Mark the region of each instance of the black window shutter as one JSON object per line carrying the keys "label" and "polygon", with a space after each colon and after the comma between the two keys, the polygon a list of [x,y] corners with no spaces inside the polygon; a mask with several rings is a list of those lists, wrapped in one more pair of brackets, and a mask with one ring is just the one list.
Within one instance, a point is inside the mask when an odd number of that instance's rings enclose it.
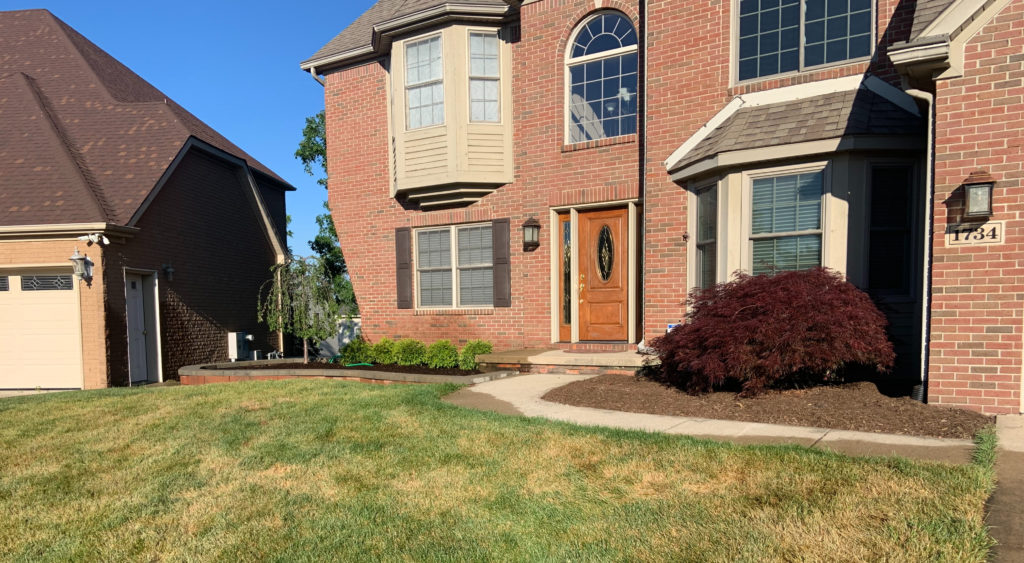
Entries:
{"label": "black window shutter", "polygon": [[510,254],[510,220],[506,218],[492,220],[492,252],[493,274],[493,307],[511,307],[511,277]]}
{"label": "black window shutter", "polygon": [[397,299],[397,309],[413,309],[412,258],[411,228],[396,228],[395,235],[396,267]]}

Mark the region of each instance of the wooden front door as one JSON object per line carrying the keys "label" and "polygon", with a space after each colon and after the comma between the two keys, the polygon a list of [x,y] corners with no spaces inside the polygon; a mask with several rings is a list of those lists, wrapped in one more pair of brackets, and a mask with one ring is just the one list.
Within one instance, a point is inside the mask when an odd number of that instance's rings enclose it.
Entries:
{"label": "wooden front door", "polygon": [[584,341],[625,341],[628,337],[628,267],[629,259],[628,236],[628,209],[619,209],[579,212],[578,217],[579,316],[579,340]]}

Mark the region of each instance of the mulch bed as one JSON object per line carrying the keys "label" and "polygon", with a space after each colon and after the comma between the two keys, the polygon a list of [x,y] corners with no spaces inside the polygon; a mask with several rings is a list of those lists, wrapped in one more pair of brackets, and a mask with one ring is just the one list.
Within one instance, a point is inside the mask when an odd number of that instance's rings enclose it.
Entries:
{"label": "mulch bed", "polygon": [[312,362],[305,364],[298,362],[279,362],[275,363],[243,366],[208,367],[204,369],[219,370],[257,370],[266,369],[300,371],[310,369],[323,370],[328,369],[369,371],[410,374],[447,375],[463,376],[476,375],[482,373],[478,370],[463,370],[456,368],[432,368],[421,366],[382,365],[364,366],[347,366],[343,364],[320,362]]}
{"label": "mulch bed", "polygon": [[542,399],[570,405],[631,412],[805,426],[882,433],[951,438],[970,439],[983,427],[994,422],[994,418],[966,410],[926,405],[907,397],[890,397],[880,392],[874,383],[865,381],[795,390],[772,391],[754,398],[740,398],[733,392],[716,392],[701,396],[692,396],[680,390],[640,376],[603,375],[552,389]]}

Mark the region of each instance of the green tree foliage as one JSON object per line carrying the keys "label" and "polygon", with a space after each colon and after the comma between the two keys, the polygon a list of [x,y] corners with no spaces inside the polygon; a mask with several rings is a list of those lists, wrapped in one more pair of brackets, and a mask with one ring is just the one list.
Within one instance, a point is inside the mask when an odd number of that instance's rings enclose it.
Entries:
{"label": "green tree foliage", "polygon": [[332,281],[322,259],[318,257],[292,257],[270,269],[273,277],[261,287],[257,308],[258,322],[265,322],[270,330],[284,332],[301,339],[303,343],[304,361],[308,363],[308,340],[318,342],[337,335],[338,325],[339,305],[334,295]]}
{"label": "green tree foliage", "polygon": [[[350,316],[358,314],[358,307],[352,286],[347,275],[347,268],[327,202],[324,202],[325,213],[318,215],[315,219],[319,229],[314,239],[308,242],[314,254],[321,259],[331,279],[331,286],[342,314]],[[318,177],[317,183],[327,188],[326,131],[324,110],[315,115],[307,118],[303,131],[303,136],[295,155],[302,163],[306,172],[311,176]]]}

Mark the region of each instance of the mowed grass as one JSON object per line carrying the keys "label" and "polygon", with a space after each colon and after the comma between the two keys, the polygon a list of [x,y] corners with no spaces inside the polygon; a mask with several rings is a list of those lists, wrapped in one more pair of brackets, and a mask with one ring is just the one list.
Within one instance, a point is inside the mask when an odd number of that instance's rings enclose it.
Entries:
{"label": "mowed grass", "polygon": [[687,560],[698,561],[845,560],[984,561],[992,543],[983,522],[983,506],[992,486],[991,457],[966,467],[914,463],[899,459],[858,459],[795,447],[742,447],[672,436],[589,428],[459,409],[439,400],[455,386],[377,386],[346,382],[288,381],[53,394],[0,400],[0,558],[7,560],[472,560]]}

